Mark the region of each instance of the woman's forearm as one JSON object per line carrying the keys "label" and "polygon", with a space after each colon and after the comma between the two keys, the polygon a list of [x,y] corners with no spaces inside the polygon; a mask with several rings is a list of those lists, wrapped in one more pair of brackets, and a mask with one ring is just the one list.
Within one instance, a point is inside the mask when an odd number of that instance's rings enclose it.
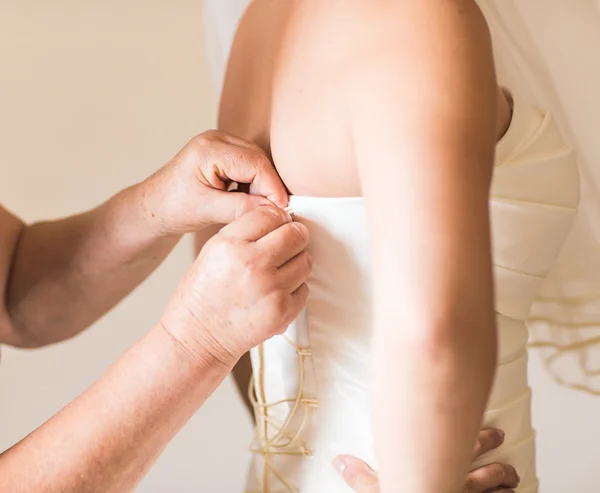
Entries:
{"label": "woman's forearm", "polygon": [[23,347],[32,347],[60,341],[75,335],[95,321],[128,294],[157,267],[177,243],[179,236],[161,236],[153,234],[150,224],[144,219],[149,215],[143,209],[144,201],[139,188],[133,187],[120,193],[99,207],[88,212],[60,220],[36,223],[23,228],[14,251],[14,260],[7,287],[6,304],[13,328],[10,339],[2,342]]}
{"label": "woman's forearm", "polygon": [[15,493],[37,492],[88,493],[118,493],[132,491],[167,444],[230,372],[232,366],[227,366],[213,358],[206,352],[203,357],[191,359],[161,327],[157,326],[120,358],[92,387],[34,432],[0,456],[0,491]]}
{"label": "woman's forearm", "polygon": [[[252,377],[252,366],[250,353],[245,353],[239,360],[233,369],[232,376],[241,398],[251,418],[254,418],[254,411],[249,394],[250,381]],[[195,234],[195,254],[198,255],[208,240],[218,233],[221,228],[221,225],[213,225],[200,231]]]}

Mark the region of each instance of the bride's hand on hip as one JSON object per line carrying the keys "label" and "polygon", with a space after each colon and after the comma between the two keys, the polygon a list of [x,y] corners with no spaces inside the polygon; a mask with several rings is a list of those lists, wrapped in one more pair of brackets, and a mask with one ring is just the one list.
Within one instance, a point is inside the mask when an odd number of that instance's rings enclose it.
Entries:
{"label": "bride's hand on hip", "polygon": [[[473,470],[467,476],[462,493],[484,493],[492,491],[496,493],[508,493],[518,486],[519,478],[514,468],[506,464],[493,463]],[[357,493],[379,493],[378,475],[364,462],[354,457],[345,455],[337,457],[333,464],[343,477],[347,484]],[[504,440],[503,432],[492,429],[487,429],[480,432],[474,454],[475,459],[487,452],[500,446]]]}

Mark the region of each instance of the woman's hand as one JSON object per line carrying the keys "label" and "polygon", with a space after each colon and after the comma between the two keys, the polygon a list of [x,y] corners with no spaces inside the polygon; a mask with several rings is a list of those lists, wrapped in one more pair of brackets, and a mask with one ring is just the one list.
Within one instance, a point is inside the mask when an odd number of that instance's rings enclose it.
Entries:
{"label": "woman's hand", "polygon": [[[495,463],[481,467],[470,472],[465,482],[463,493],[484,493],[490,491],[497,493],[510,493],[519,485],[519,478],[514,468],[510,465]],[[357,493],[380,493],[378,475],[364,462],[354,457],[348,456],[339,456],[334,462],[334,466],[340,473],[348,485]],[[475,459],[487,452],[500,446],[504,440],[504,434],[500,430],[487,429],[480,432],[474,454]]]}
{"label": "woman's hand", "polygon": [[209,353],[231,368],[244,353],[273,336],[282,333],[303,308],[309,292],[305,283],[311,271],[312,261],[306,250],[310,236],[305,226],[292,220],[288,213],[281,209],[271,206],[256,209],[226,226],[204,246],[176,292],[162,320],[164,328],[192,355]]}
{"label": "woman's hand", "polygon": [[[145,216],[153,231],[160,235],[181,234],[197,231],[208,225],[229,223],[244,213],[263,205],[287,206],[288,195],[272,163],[263,151],[256,145],[239,138],[217,131],[207,131],[195,137],[167,164],[137,187],[145,208]],[[231,183],[249,184],[249,194],[226,192]]]}
{"label": "woman's hand", "polygon": [[[272,163],[258,146],[216,131],[208,131],[194,138],[167,164],[144,181],[122,191],[95,209],[66,218],[27,225],[0,207],[0,287],[7,287],[0,294],[0,343],[23,347],[35,347],[64,340],[82,331],[129,293],[159,265],[185,233],[198,231],[211,224],[224,224],[262,205],[287,206],[288,195]],[[249,184],[250,194],[226,192],[232,182]]]}

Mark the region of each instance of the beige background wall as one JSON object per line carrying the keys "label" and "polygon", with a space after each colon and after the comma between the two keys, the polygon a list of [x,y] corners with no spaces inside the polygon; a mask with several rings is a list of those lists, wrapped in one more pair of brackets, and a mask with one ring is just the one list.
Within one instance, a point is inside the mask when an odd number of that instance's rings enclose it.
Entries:
{"label": "beige background wall", "polygon": [[[191,136],[213,125],[215,105],[203,62],[201,36],[201,10],[199,0],[107,0],[92,2],[73,0],[0,0],[0,201],[28,220],[69,214],[93,206],[121,188],[143,178],[169,159]],[[34,352],[4,350],[0,374],[0,449],[5,449],[54,413],[91,383],[120,353],[154,323],[190,258],[191,250],[188,242],[182,244],[157,273],[126,301],[81,337],[61,345]],[[241,492],[250,436],[248,423],[231,384],[227,381],[171,445],[139,489],[143,493]],[[539,457],[544,493],[593,493],[600,489],[600,400],[560,389],[548,380],[534,357],[531,372],[536,399],[535,420],[540,436]]]}
{"label": "beige background wall", "polygon": [[[147,176],[173,156],[190,137],[213,125],[215,105],[202,57],[201,28],[201,9],[199,1],[111,0],[84,2],[77,0],[0,0],[0,202],[29,220],[72,213],[97,204],[115,192]],[[37,352],[4,351],[0,371],[0,450],[4,450],[50,416],[90,384],[119,354],[156,322],[175,285],[189,263],[192,252],[190,242],[184,242],[155,275],[119,307],[76,340]],[[144,493],[242,492],[250,430],[231,383],[226,383],[170,446],[139,490]]]}

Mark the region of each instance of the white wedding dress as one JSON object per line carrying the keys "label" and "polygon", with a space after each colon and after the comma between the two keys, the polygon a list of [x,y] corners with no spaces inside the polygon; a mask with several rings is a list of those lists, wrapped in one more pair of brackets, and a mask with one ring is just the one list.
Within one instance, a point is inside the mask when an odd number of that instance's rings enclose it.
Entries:
{"label": "white wedding dress", "polygon": [[[570,319],[577,326],[577,311],[572,309],[574,299],[589,295],[600,277],[582,268],[576,247],[593,244],[593,230],[577,211],[581,192],[590,211],[595,197],[586,186],[580,187],[580,171],[587,184],[593,183],[593,168],[587,161],[600,146],[574,138],[567,129],[584,127],[572,94],[561,94],[547,57],[533,40],[542,38],[540,23],[531,22],[522,8],[535,2],[502,0],[480,2],[493,34],[500,82],[514,95],[514,114],[509,130],[498,145],[492,192],[491,206],[499,347],[499,364],[484,423],[505,430],[507,440],[501,448],[483,457],[478,463],[507,462],[515,466],[521,478],[518,493],[533,493],[539,491],[535,468],[535,437],[530,418],[530,391],[527,381],[528,320],[542,332]],[[330,465],[336,454],[356,455],[376,467],[370,427],[369,376],[371,315],[369,249],[365,209],[361,198],[330,199],[293,196],[290,204],[297,220],[309,227],[314,266],[306,312],[283,335],[272,339],[252,352],[258,424],[252,448],[254,455],[247,492],[259,493],[335,493],[350,492]],[[225,65],[238,22],[249,1],[245,0],[205,0],[207,49],[219,89],[223,81]],[[567,13],[553,0],[543,0],[542,15]],[[549,338],[539,342],[557,351],[566,349]],[[598,15],[597,5],[586,2],[590,15]],[[600,18],[596,18],[595,33],[600,40]]]}

